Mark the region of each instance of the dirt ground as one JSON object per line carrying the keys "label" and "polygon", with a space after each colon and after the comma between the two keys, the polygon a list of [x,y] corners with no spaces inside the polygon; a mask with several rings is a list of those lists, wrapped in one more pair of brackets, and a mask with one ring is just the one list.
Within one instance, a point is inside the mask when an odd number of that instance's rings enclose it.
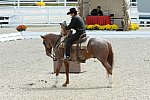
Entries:
{"label": "dirt ground", "polygon": [[52,74],[53,70],[53,63],[52,59],[46,56],[44,48],[42,44],[42,39],[37,39],[21,40],[6,42],[0,42],[0,85],[0,100],[150,100],[150,55],[149,57],[150,51],[150,38],[107,38],[112,44],[115,58],[115,62],[113,72],[113,88],[107,88],[108,84],[108,81],[105,69],[96,59],[91,59],[87,60],[86,65],[82,68],[85,72],[78,74],[70,74],[70,83],[67,88],[61,87],[65,80],[65,74],[60,74],[59,79],[58,88],[52,88],[53,83],[54,85],[55,74]]}

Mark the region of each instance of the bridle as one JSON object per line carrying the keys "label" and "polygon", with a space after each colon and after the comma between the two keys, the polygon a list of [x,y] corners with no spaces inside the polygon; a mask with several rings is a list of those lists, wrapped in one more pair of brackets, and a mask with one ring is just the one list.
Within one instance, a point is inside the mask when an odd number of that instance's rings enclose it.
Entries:
{"label": "bridle", "polygon": [[[44,47],[45,45],[46,52],[49,51],[50,55],[47,55],[50,56],[52,59],[56,59],[56,57],[54,51],[51,49],[51,51],[50,51],[47,49],[47,45],[51,45],[50,43],[43,42]],[[51,48],[52,48],[52,47]]]}
{"label": "bridle", "polygon": [[[56,42],[54,46],[54,48],[53,46],[50,52],[47,48],[46,49],[46,51],[49,51],[50,55],[47,56],[50,56],[54,61],[57,60],[57,58],[53,49],[54,49],[59,46],[57,46],[57,45],[62,36],[60,36]],[[50,45],[51,47],[51,43],[47,43],[43,41],[43,45],[46,47],[46,45]]]}
{"label": "bridle", "polygon": [[[58,44],[58,43],[60,40],[62,36],[63,35],[60,35],[60,36],[57,40],[54,46],[54,47],[51,48],[51,51],[50,51],[46,48],[47,46],[45,45],[49,45],[52,46],[51,43],[47,43],[43,41],[43,45],[44,45],[46,49],[46,53],[48,50],[50,55],[47,56],[50,56],[54,61],[58,59],[57,58],[55,54],[54,49],[58,47],[61,43]],[[68,34],[70,31],[67,32],[66,30],[63,32],[66,32],[68,38]],[[65,23],[64,26],[66,26],[66,22],[63,23]],[[62,34],[64,33],[60,33]],[[61,42],[63,42],[62,40]],[[63,27],[63,29],[64,29],[64,28]]]}

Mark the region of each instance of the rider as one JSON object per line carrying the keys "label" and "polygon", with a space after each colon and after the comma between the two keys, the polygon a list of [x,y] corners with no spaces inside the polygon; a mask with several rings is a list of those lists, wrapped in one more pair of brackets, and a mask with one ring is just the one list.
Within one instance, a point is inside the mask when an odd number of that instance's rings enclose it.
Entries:
{"label": "rider", "polygon": [[77,15],[77,12],[75,8],[71,8],[69,12],[66,14],[69,15],[72,17],[70,24],[66,27],[67,30],[72,29],[76,30],[76,32],[70,36],[67,40],[66,44],[65,48],[66,47],[64,59],[69,60],[70,58],[70,50],[73,43],[74,42],[78,40],[83,33],[85,33],[85,26],[84,22],[81,17]]}

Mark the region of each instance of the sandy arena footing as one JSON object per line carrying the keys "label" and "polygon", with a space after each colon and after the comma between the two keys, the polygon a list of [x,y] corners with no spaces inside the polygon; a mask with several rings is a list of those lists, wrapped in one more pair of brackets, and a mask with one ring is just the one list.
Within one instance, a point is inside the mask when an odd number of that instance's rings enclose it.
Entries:
{"label": "sandy arena footing", "polygon": [[150,88],[149,90],[150,84],[150,55],[149,57],[150,51],[150,38],[107,38],[112,44],[114,53],[115,61],[113,72],[113,76],[114,88],[106,88],[108,84],[108,81],[105,69],[96,59],[89,59],[86,64],[84,69],[85,71],[84,73],[76,74],[70,74],[70,83],[67,88],[62,88],[61,86],[65,80],[65,74],[60,74],[59,79],[58,88],[53,88],[51,87],[54,83],[55,74],[52,74],[53,70],[53,63],[52,59],[46,56],[44,48],[41,39],[37,39],[21,40],[6,42],[0,42],[0,75],[0,99],[3,100],[136,100],[150,100]]}

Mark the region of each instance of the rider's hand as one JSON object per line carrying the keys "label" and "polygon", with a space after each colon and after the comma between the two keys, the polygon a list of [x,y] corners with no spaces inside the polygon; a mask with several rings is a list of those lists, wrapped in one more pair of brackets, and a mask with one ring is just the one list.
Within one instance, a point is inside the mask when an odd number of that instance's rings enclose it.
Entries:
{"label": "rider's hand", "polygon": [[69,30],[68,26],[66,26],[65,29],[68,30]]}

